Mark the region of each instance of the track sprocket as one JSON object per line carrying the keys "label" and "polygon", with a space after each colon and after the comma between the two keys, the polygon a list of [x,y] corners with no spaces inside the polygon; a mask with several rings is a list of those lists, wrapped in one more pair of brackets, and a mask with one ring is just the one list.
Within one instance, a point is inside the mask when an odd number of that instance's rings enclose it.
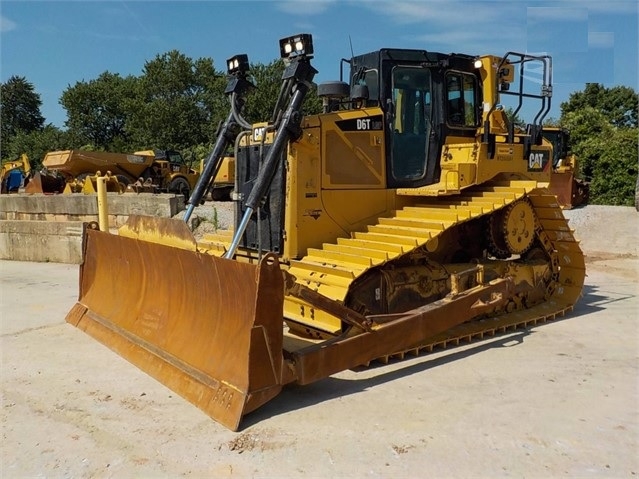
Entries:
{"label": "track sprocket", "polygon": [[529,201],[524,199],[514,202],[490,216],[487,227],[488,250],[495,257],[499,259],[503,259],[507,258],[513,254],[521,255],[530,249],[533,244],[535,236],[535,227],[536,217],[532,206]]}

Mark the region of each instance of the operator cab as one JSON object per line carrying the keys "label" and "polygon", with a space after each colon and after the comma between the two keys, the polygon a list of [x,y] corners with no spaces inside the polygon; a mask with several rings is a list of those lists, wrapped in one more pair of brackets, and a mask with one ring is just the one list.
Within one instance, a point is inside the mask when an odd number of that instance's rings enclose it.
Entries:
{"label": "operator cab", "polygon": [[553,168],[557,168],[561,165],[560,161],[570,155],[570,148],[569,146],[570,142],[569,133],[567,130],[559,128],[554,128],[550,127],[543,130],[543,137],[551,143],[553,147],[553,158],[552,162]]}
{"label": "operator cab", "polygon": [[387,184],[388,188],[417,187],[438,183],[440,176],[439,160],[444,140],[449,136],[474,138],[481,121],[481,80],[474,64],[475,57],[458,54],[443,54],[418,50],[384,49],[342,61],[350,64],[350,90],[367,91],[369,96],[361,102],[363,107],[379,107],[383,110],[387,166]]}
{"label": "operator cab", "polygon": [[156,161],[165,162],[168,166],[172,172],[179,172],[184,166],[190,167],[179,152],[171,150],[154,150],[155,156]]}

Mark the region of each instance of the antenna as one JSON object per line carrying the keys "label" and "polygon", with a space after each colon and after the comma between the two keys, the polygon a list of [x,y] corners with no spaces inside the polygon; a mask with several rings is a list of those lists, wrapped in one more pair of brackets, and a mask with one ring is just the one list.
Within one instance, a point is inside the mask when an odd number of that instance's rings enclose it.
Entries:
{"label": "antenna", "polygon": [[347,58],[342,58],[340,61],[340,81],[343,81],[343,64],[345,63],[350,64],[352,69],[353,63],[354,54],[351,35],[350,34],[348,35],[351,52],[351,59],[349,60],[345,59]]}

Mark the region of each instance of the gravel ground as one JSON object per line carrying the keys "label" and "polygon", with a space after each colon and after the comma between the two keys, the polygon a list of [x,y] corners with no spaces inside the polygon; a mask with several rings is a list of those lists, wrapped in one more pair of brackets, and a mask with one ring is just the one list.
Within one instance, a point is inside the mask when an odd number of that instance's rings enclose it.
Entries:
{"label": "gravel ground", "polygon": [[[639,213],[632,207],[616,206],[589,205],[564,211],[564,215],[569,221],[569,226],[575,230],[583,248],[588,256],[617,256],[622,255],[639,256]],[[626,231],[635,235],[629,242],[627,236],[618,232]]]}
{"label": "gravel ground", "polygon": [[[205,235],[209,233],[213,233],[218,229],[231,229],[234,223],[234,202],[230,201],[220,201],[216,202],[208,202],[203,205],[198,206],[194,208],[190,223],[197,225],[193,231],[195,238],[199,240]],[[181,218],[185,212],[180,212],[175,216]]]}

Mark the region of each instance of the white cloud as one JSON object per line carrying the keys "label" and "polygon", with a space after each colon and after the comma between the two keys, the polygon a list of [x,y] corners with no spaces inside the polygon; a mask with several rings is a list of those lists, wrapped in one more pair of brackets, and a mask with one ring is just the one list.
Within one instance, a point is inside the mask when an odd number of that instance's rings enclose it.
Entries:
{"label": "white cloud", "polygon": [[596,48],[614,48],[614,32],[588,32],[588,46]]}
{"label": "white cloud", "polygon": [[634,0],[609,1],[597,0],[564,0],[555,3],[559,6],[583,8],[587,8],[589,12],[603,14],[624,14],[628,13],[636,15],[639,11],[638,3]]}
{"label": "white cloud", "polygon": [[557,21],[568,22],[572,21],[581,22],[587,21],[589,12],[587,8],[559,6],[553,6],[551,7],[527,7],[527,13],[528,19],[546,21]]}
{"label": "white cloud", "polygon": [[306,16],[304,15],[315,15],[323,13],[331,7],[338,0],[298,0],[294,1],[277,2],[276,7],[281,11],[290,14]]}
{"label": "white cloud", "polygon": [[83,34],[88,37],[92,37],[97,38],[102,40],[115,41],[137,42],[144,41],[148,41],[149,37],[144,36],[130,35],[123,35],[112,33],[114,34],[95,32],[88,31]]}
{"label": "white cloud", "polygon": [[505,25],[524,18],[526,5],[522,3],[512,2],[502,6],[496,7],[494,2],[481,2],[445,1],[398,1],[400,2],[367,0],[358,2],[356,4],[365,6],[386,16],[394,22],[400,24],[413,24],[417,23],[436,24],[439,29],[454,28],[460,25],[469,25],[494,24],[498,22]]}
{"label": "white cloud", "polygon": [[310,22],[306,21],[299,21],[292,24],[294,31],[301,32],[312,33],[314,39],[319,38],[319,34],[313,33],[316,29],[316,25]]}
{"label": "white cloud", "polygon": [[11,20],[4,16],[0,16],[0,32],[8,32],[13,30],[17,28],[17,24]]}
{"label": "white cloud", "polygon": [[527,48],[526,39],[527,23],[526,10],[527,2],[472,1],[452,0],[444,1],[439,0],[415,1],[359,0],[352,5],[364,6],[374,12],[387,18],[389,22],[400,25],[410,25],[411,34],[406,33],[401,40],[412,48],[426,48],[433,51],[475,54],[503,54],[507,51],[523,51]]}
{"label": "white cloud", "polygon": [[506,50],[522,50],[526,48],[525,39],[522,35],[520,28],[511,26],[500,26],[497,36],[493,26],[482,26],[484,27],[471,28],[463,30],[454,30],[421,34],[413,37],[413,40],[426,46],[430,49],[446,52],[452,52],[472,54],[504,54]]}

